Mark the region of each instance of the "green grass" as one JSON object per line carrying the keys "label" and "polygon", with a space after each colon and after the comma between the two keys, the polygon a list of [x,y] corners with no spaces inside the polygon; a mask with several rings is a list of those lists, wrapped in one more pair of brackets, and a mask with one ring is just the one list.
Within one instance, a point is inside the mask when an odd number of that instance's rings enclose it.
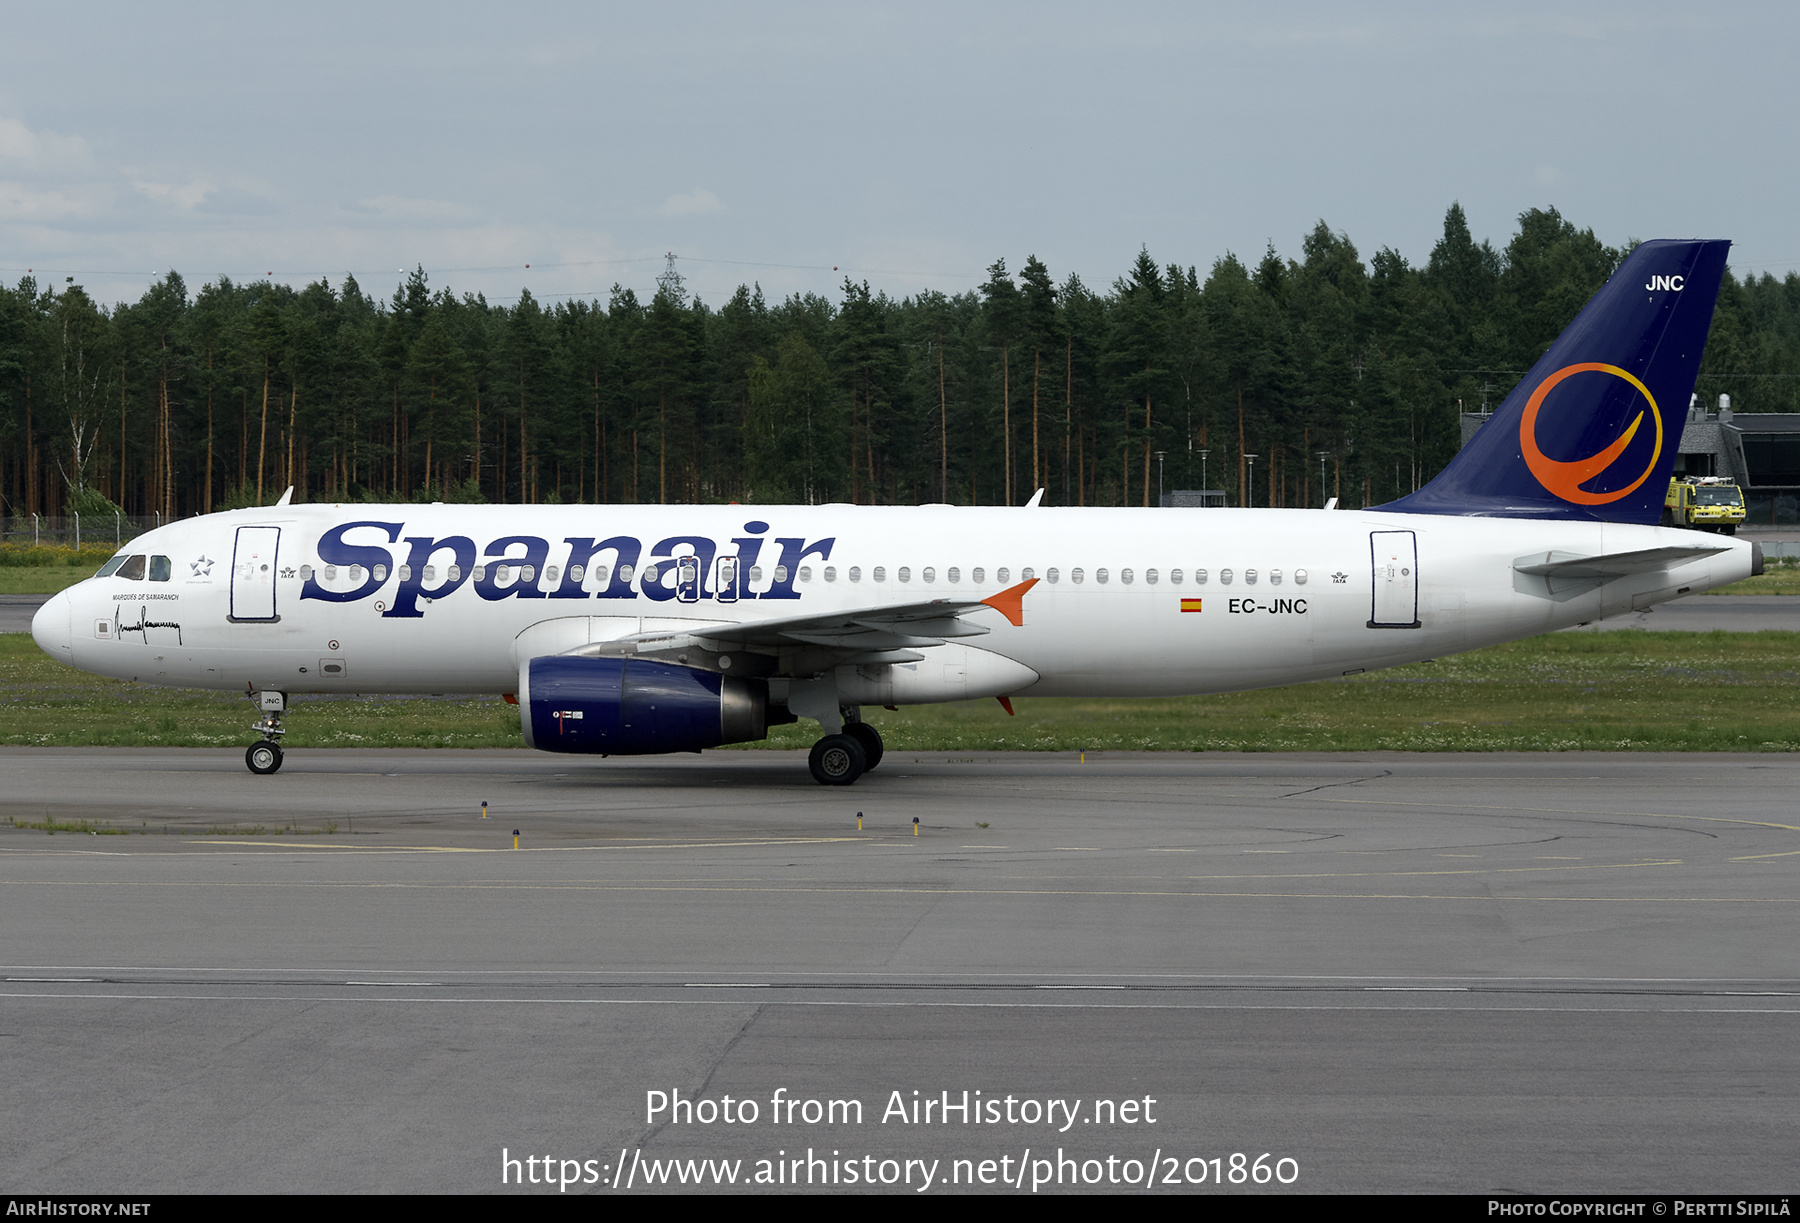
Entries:
{"label": "green grass", "polygon": [[1709,595],[1800,595],[1800,558],[1773,558],[1765,562],[1765,573],[1716,590],[1704,592]]}
{"label": "green grass", "polygon": [[[1129,700],[1017,699],[1012,719],[993,700],[865,712],[894,751],[971,752],[1002,750],[1461,751],[1661,750],[1800,751],[1800,633],[1611,633],[1556,634],[1383,672],[1280,689],[1220,696]],[[248,746],[256,713],[242,695],[165,689],[99,678],[64,667],[41,654],[26,634],[0,635],[0,745]],[[295,697],[285,747],[520,747],[518,710],[497,698]],[[818,734],[809,722],[774,728],[768,741],[747,747],[806,748]]]}
{"label": "green grass", "polygon": [[62,566],[0,567],[0,594],[55,594],[92,575],[95,569],[84,568],[76,569]]}

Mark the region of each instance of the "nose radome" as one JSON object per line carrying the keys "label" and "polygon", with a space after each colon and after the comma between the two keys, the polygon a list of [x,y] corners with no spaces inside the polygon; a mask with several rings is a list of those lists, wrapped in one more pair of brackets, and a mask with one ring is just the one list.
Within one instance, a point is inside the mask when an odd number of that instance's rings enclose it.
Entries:
{"label": "nose radome", "polygon": [[71,626],[72,602],[67,593],[63,592],[53,596],[38,609],[32,620],[32,635],[37,644],[47,653],[62,662],[70,662],[72,657],[72,631]]}

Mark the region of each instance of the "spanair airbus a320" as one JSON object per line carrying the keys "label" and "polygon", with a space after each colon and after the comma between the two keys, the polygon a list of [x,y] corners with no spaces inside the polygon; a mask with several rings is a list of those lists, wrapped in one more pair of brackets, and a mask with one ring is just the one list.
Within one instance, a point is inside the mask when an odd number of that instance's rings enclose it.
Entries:
{"label": "spanair airbus a320", "polygon": [[770,725],[811,718],[822,727],[809,764],[820,783],[848,784],[880,762],[883,743],[860,709],[992,696],[1144,696],[1225,692],[1355,674],[1551,631],[1727,584],[1762,571],[1755,544],[1657,526],[1725,263],[1726,241],[1655,241],[1638,246],[1465,449],[1426,487],[1393,503],[1367,510],[1215,509],[1202,512],[1046,507],[288,505],[232,511],[174,523],[141,535],[92,577],[46,602],[33,621],[34,639],[53,657],[89,672],[152,684],[248,691],[262,712],[246,760],[253,773],[275,772],[289,696],[300,693],[502,693],[520,703],[525,742],[541,750],[612,755],[693,751],[764,738]]}

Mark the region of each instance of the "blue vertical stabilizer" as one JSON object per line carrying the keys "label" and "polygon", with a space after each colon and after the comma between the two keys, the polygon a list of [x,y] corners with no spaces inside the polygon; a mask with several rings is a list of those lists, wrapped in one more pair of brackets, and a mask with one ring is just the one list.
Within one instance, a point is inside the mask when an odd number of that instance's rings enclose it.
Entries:
{"label": "blue vertical stabilizer", "polygon": [[1724,240],[1659,240],[1639,244],[1467,445],[1436,478],[1414,493],[1377,508],[1386,511],[1453,515],[1577,519],[1653,524],[1659,520],[1730,246]]}

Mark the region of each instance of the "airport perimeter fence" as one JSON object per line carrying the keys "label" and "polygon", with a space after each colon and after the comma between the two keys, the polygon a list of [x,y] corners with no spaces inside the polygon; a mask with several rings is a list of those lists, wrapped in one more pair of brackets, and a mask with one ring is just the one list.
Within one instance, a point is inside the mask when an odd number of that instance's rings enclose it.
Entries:
{"label": "airport perimeter fence", "polygon": [[51,516],[45,515],[0,516],[0,543],[27,547],[48,546],[69,547],[118,546],[140,534],[160,526],[171,519],[159,514],[133,515],[119,514]]}

